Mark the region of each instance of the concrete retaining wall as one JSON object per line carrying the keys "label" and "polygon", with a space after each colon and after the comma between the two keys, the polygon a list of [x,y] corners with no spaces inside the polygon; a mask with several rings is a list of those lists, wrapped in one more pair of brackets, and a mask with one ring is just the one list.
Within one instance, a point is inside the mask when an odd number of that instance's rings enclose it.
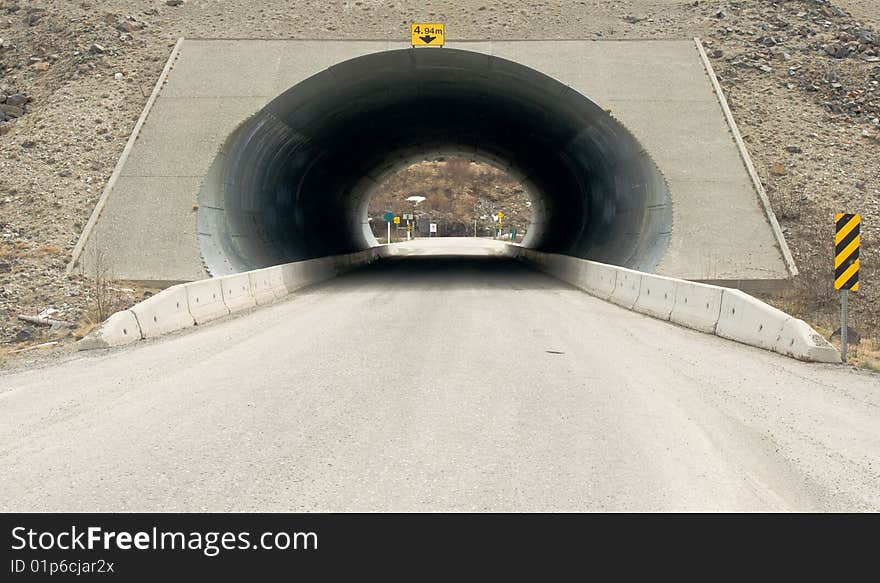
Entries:
{"label": "concrete retaining wall", "polygon": [[809,325],[739,290],[648,274],[568,256],[547,254],[511,245],[510,255],[533,265],[542,270],[595,296],[641,313],[686,327],[775,352],[804,361],[840,363],[840,353]]}
{"label": "concrete retaining wall", "polygon": [[375,261],[381,256],[377,248],[360,252],[285,264],[239,274],[175,285],[128,309],[115,313],[100,326],[77,344],[80,350],[119,346],[205,323],[227,315],[272,302],[298,289],[324,281],[344,272]]}

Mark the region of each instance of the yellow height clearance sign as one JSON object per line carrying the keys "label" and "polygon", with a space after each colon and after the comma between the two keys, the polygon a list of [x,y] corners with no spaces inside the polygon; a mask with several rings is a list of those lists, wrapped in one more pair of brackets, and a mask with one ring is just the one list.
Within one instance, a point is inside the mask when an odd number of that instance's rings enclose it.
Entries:
{"label": "yellow height clearance sign", "polygon": [[835,289],[857,291],[859,287],[860,214],[853,214],[837,213],[836,218],[835,245],[835,258],[834,265],[835,269],[834,284]]}
{"label": "yellow height clearance sign", "polygon": [[443,46],[445,43],[445,27],[444,23],[417,23],[415,22],[411,24],[411,43],[413,47],[418,46]]}

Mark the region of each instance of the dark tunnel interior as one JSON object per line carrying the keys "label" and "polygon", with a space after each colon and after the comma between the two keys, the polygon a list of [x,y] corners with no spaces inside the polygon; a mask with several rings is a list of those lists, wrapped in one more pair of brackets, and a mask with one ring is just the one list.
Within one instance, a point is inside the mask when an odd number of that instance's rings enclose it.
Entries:
{"label": "dark tunnel interior", "polygon": [[542,251],[562,253],[651,272],[665,253],[672,222],[671,198],[663,175],[633,136],[607,112],[581,94],[542,73],[513,62],[477,52],[443,48],[395,50],[371,54],[340,63],[290,88],[245,122],[226,140],[205,180],[199,197],[198,226],[203,259],[212,275],[223,275],[297,260],[356,251],[377,244],[367,223],[367,207],[373,190],[390,173],[415,162],[439,155],[458,155],[496,165],[520,180],[532,199],[533,220],[523,244]]}

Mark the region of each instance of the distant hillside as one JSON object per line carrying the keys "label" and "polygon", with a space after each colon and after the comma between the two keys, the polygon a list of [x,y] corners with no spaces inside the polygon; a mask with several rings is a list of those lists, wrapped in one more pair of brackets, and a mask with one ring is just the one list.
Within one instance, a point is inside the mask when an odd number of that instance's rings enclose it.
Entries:
{"label": "distant hillside", "polygon": [[[373,231],[377,239],[384,240],[386,236],[385,212],[390,211],[397,215],[413,213],[416,219],[416,236],[428,236],[428,223],[437,223],[439,236],[473,236],[476,219],[477,236],[491,236],[493,232],[493,217],[500,211],[502,215],[503,234],[510,234],[515,228],[518,240],[529,225],[531,218],[529,199],[521,184],[506,173],[488,164],[473,162],[463,158],[451,157],[417,163],[393,174],[381,185],[371,202],[368,211]],[[405,238],[405,222],[401,222],[399,233],[393,232],[392,238]],[[417,205],[405,199],[414,195],[427,197]]]}

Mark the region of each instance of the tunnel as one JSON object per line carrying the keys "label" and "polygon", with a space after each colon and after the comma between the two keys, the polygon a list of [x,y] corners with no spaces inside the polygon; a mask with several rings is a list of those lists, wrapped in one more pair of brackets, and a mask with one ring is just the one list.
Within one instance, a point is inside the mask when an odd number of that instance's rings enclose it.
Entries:
{"label": "tunnel", "polygon": [[444,48],[387,50],[344,61],[291,87],[241,124],[224,143],[213,162],[199,194],[198,217],[199,242],[206,268],[216,276],[300,260],[356,251],[378,244],[368,224],[367,209],[371,196],[386,176],[415,162],[441,155],[462,156],[501,168],[520,182],[532,201],[532,221],[522,245],[546,252],[560,253],[651,272],[665,254],[672,225],[671,197],[662,173],[634,136],[605,110],[585,96],[545,74],[512,61],[472,51]]}

